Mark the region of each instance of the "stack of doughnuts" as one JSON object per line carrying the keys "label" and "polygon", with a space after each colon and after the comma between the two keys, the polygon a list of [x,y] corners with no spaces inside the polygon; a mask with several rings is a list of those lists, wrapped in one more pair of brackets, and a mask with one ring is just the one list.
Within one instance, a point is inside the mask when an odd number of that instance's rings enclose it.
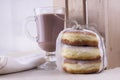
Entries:
{"label": "stack of doughnuts", "polygon": [[68,31],[64,31],[61,37],[61,41],[63,45],[62,47],[62,51],[61,54],[64,59],[63,62],[62,67],[65,72],[76,74],[79,73],[95,73],[100,71],[101,69],[102,58],[101,54],[102,54],[98,46],[99,46],[99,40],[97,36],[94,32],[87,30],[72,30],[74,31],[69,30]]}

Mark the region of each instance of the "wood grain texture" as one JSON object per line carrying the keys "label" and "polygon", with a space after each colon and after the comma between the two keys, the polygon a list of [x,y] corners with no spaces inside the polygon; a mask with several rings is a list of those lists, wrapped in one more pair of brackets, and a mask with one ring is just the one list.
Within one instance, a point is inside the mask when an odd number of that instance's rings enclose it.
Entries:
{"label": "wood grain texture", "polygon": [[88,17],[89,25],[95,26],[96,29],[100,32],[103,37],[105,37],[105,15],[104,8],[105,10],[104,4],[104,0],[87,0],[88,2]]}
{"label": "wood grain texture", "polygon": [[[104,4],[104,0],[87,0],[88,2],[88,15],[89,25],[95,26],[96,29],[100,32],[103,37],[105,37],[105,17],[104,8],[105,10]],[[79,22],[77,23],[83,24],[81,25],[85,24],[86,20],[85,22],[86,19],[85,14],[85,2],[84,4],[85,0],[68,0],[68,16],[70,20],[75,20]]]}
{"label": "wood grain texture", "polygon": [[74,20],[78,21],[78,23],[83,24],[85,24],[85,16],[84,11],[83,0],[68,0],[68,9],[69,19],[73,21]]}
{"label": "wood grain texture", "polygon": [[107,7],[106,5],[106,38],[107,46],[106,44],[108,53],[108,58],[109,64],[108,62],[109,68],[112,68],[120,66],[120,49],[119,45],[120,47],[120,41],[119,43],[120,39],[120,4],[119,6],[120,0],[107,0],[106,3]]}
{"label": "wood grain texture", "polygon": [[[104,8],[105,10],[104,4],[104,0],[87,0],[88,2],[88,15],[89,25],[95,26],[95,27],[103,36],[104,38],[105,36],[105,17]],[[83,24],[81,25],[85,24],[85,5],[84,1],[86,0],[54,0],[54,6],[57,6],[66,7],[66,15],[67,13],[66,17],[67,21],[68,19],[73,21],[74,20],[78,21],[78,23]],[[68,3],[65,3],[66,2]]]}

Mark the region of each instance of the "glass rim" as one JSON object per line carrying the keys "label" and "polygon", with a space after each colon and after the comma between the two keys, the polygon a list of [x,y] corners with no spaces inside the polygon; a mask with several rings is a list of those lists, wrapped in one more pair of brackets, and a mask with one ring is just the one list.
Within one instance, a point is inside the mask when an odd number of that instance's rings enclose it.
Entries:
{"label": "glass rim", "polygon": [[66,9],[64,7],[58,6],[48,6],[44,7],[45,6],[41,7],[34,8],[34,11],[42,9],[46,8],[44,9]]}
{"label": "glass rim", "polygon": [[[65,13],[65,8],[64,7],[56,6],[48,6],[46,7],[42,7],[34,8],[33,12],[34,10],[34,15],[39,15],[41,13],[42,14],[46,14],[47,12],[52,13],[56,13],[54,14],[58,13],[61,14]],[[59,12],[56,12],[57,11]]]}

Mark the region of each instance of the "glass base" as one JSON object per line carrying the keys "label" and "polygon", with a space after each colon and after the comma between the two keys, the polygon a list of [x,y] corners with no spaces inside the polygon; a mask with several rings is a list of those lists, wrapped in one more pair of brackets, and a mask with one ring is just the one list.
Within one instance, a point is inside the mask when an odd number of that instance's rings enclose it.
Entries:
{"label": "glass base", "polygon": [[57,66],[56,65],[55,61],[53,62],[47,62],[40,66],[39,69],[48,70],[55,70]]}
{"label": "glass base", "polygon": [[56,63],[55,52],[46,52],[46,63],[43,64],[38,67],[38,69],[49,70],[55,70],[57,66]]}

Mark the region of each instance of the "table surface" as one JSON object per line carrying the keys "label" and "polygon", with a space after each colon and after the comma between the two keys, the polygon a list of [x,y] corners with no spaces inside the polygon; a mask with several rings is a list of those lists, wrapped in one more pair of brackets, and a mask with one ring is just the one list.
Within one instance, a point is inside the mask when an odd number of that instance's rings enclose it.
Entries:
{"label": "table surface", "polygon": [[[48,70],[34,69],[26,71],[15,73],[3,75],[0,75],[0,80],[120,80],[120,67],[114,69],[104,70],[103,72],[95,74],[69,74],[64,72],[60,72],[56,70]],[[23,56],[28,55],[30,55],[32,53],[38,53],[34,51],[32,52],[14,52],[7,54],[3,54],[5,55],[15,57],[19,57],[25,55]]]}
{"label": "table surface", "polygon": [[0,80],[42,80],[40,79],[45,80],[89,80],[87,79],[92,80],[120,80],[120,68],[114,68],[116,69],[112,69],[106,70],[100,73],[94,74],[69,74],[64,72],[60,72],[56,70],[45,70],[35,69],[27,71],[16,73],[9,74],[5,75],[0,75]]}

